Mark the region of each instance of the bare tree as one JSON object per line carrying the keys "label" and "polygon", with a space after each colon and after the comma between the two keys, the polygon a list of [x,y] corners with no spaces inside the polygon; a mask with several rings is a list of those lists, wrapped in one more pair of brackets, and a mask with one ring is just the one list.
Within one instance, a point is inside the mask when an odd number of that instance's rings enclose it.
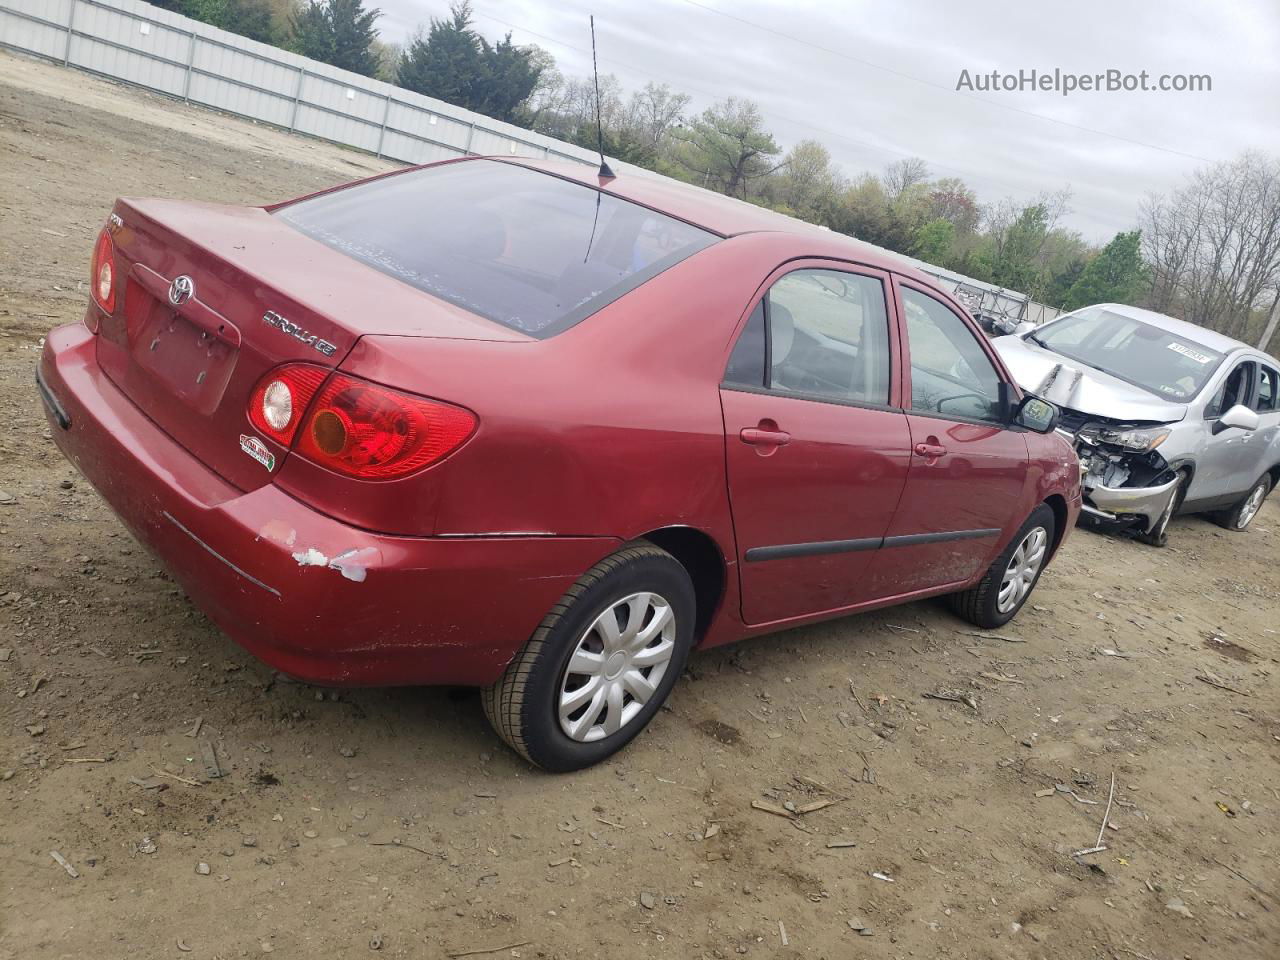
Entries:
{"label": "bare tree", "polygon": [[688,95],[674,92],[668,85],[649,82],[641,91],[633,92],[628,104],[624,121],[632,137],[657,155],[666,145],[672,131],[679,126],[691,99]]}
{"label": "bare tree", "polygon": [[1242,339],[1267,322],[1268,308],[1280,289],[1280,160],[1248,151],[1235,160],[1199,170],[1168,196],[1150,196],[1140,209],[1144,255],[1153,267],[1149,305]]}
{"label": "bare tree", "polygon": [[917,157],[910,157],[890,163],[885,169],[881,180],[891,203],[895,202],[914,186],[927,182],[931,175],[926,161]]}

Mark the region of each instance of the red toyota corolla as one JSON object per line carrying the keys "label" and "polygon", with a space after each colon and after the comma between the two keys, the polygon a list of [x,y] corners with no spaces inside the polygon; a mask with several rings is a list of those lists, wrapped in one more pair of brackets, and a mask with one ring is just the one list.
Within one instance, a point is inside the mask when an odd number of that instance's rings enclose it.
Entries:
{"label": "red toyota corolla", "polygon": [[645,727],[677,681],[690,649],[942,593],[972,623],[993,628],[1013,618],[1076,517],[1081,499],[1074,452],[1054,430],[1055,409],[1021,392],[967,314],[923,275],[855,241],[707,192],[645,177],[598,179],[582,168],[522,161],[469,159],[409,169],[264,209],[152,200],[119,200],[95,247],[86,321],[50,333],[36,375],[57,444],[208,615],[248,650],[284,672],[322,684],[478,684],[497,733],[529,760],[553,770],[577,769],[612,754]]}

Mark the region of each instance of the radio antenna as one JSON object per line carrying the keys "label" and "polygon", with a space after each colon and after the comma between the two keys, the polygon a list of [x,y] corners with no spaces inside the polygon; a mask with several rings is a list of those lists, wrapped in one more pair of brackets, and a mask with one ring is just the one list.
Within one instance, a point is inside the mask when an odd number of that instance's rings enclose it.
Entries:
{"label": "radio antenna", "polygon": [[594,87],[595,91],[598,149],[600,157],[600,164],[598,176],[603,179],[611,179],[615,177],[605,158],[603,134],[601,118],[601,105],[594,23],[594,16],[590,15],[590,25],[592,46]]}

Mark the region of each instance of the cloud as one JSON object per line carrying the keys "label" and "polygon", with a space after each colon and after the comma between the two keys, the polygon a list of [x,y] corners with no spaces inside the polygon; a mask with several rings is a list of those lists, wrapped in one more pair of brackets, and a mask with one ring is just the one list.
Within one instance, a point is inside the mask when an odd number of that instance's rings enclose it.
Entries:
{"label": "cloud", "polygon": [[[606,6],[584,0],[475,0],[476,28],[489,38],[511,31],[517,43],[536,43],[554,54],[563,73],[585,76],[590,70],[588,15],[596,14],[601,72],[614,72],[628,89],[656,80],[692,95],[696,110],[730,94],[758,102],[771,130],[784,146],[809,137],[823,142],[848,174],[878,170],[902,155],[926,158],[936,176],[962,176],[986,202],[1009,196],[1022,200],[1069,185],[1075,194],[1067,224],[1097,242],[1134,224],[1138,202],[1149,191],[1169,191],[1203,161],[1228,160],[1248,148],[1280,153],[1280,7],[1272,0],[1245,0],[1226,7],[1184,0],[1156,4],[1087,0],[1055,5],[979,0],[958,4],[941,0],[768,3],[758,0],[663,0]],[[1118,71],[1211,75],[1212,92],[1055,93],[1043,91],[968,95],[954,91],[960,71],[1055,69],[1078,73]],[[404,41],[417,25],[448,14],[445,0],[366,0],[381,8],[384,39]]]}

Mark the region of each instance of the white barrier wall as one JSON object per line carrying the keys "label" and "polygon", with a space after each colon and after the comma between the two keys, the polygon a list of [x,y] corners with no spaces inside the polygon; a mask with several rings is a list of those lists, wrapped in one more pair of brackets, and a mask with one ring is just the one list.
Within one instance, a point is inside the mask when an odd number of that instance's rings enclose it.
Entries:
{"label": "white barrier wall", "polygon": [[590,151],[384,83],[294,54],[134,0],[0,0],[0,46],[39,56],[199,104],[410,163],[422,163],[464,154],[503,155],[561,159],[593,164],[597,162]]}

